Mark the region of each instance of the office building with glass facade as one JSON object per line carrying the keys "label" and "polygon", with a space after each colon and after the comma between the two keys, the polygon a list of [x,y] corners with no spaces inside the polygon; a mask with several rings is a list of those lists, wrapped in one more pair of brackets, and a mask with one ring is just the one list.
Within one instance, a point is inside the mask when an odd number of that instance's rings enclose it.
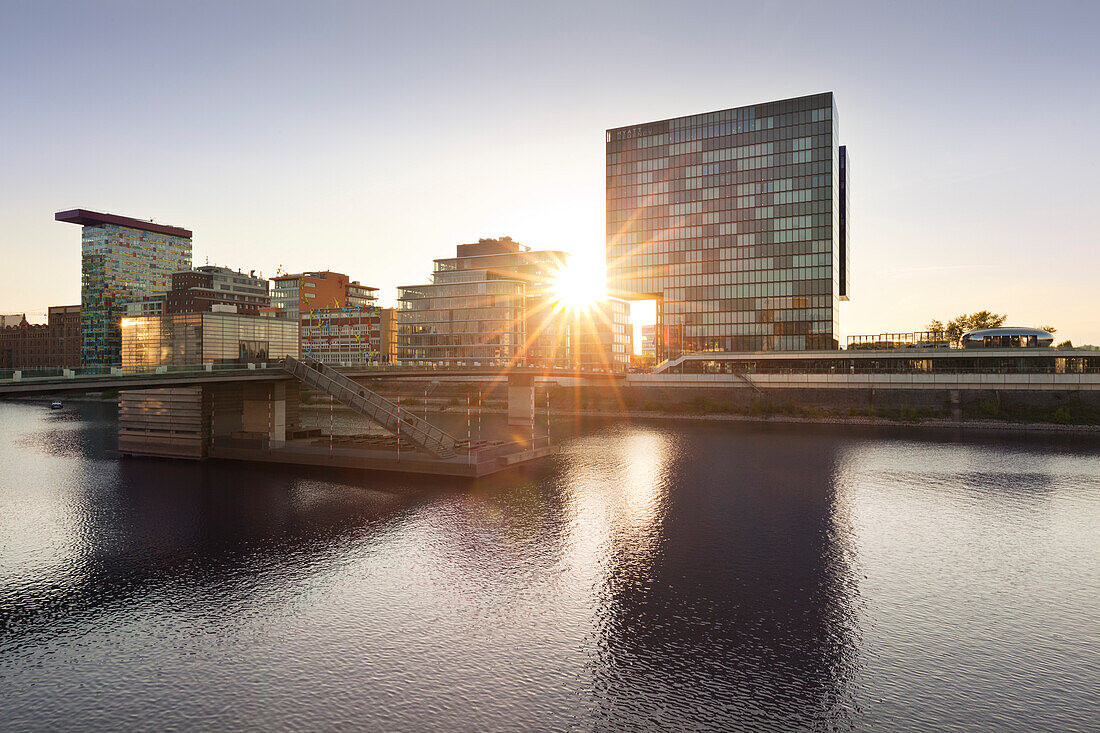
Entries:
{"label": "office building with glass facade", "polygon": [[430,283],[399,287],[397,358],[402,361],[470,365],[548,364],[565,362],[568,355],[568,322],[555,316],[552,282],[566,265],[568,253],[550,250],[536,251],[505,237],[456,246],[456,257],[435,260]]}
{"label": "office building with glass facade", "polygon": [[630,300],[657,300],[657,360],[692,352],[838,349],[838,302],[848,298],[847,223],[847,151],[838,144],[837,116],[832,92],[612,129],[606,132],[607,232],[608,289],[614,295]]}
{"label": "office building with glass facade", "polygon": [[127,217],[77,209],[55,213],[55,220],[82,225],[81,358],[84,366],[112,366],[121,363],[121,343],[120,322],[127,304],[170,289],[172,273],[191,268],[192,231]]}
{"label": "office building with glass facade", "polygon": [[183,366],[256,363],[281,360],[285,356],[299,357],[298,325],[288,319],[241,314],[219,310],[236,307],[219,305],[212,312],[180,313],[122,318],[121,323],[122,346],[121,351],[123,369],[136,369],[167,366]]}
{"label": "office building with glass facade", "polygon": [[621,299],[605,298],[584,307],[574,308],[567,311],[571,325],[570,346],[572,366],[585,370],[595,370],[613,372],[625,371],[630,365],[632,353],[632,336],[629,323],[629,303]]}

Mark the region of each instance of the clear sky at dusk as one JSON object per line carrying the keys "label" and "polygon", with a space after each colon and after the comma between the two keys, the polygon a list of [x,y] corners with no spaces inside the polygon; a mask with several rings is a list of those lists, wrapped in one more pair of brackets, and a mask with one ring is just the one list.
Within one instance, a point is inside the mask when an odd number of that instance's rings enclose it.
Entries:
{"label": "clear sky at dusk", "polygon": [[825,91],[836,92],[841,140],[852,156],[852,300],[841,308],[841,334],[920,329],[929,319],[987,307],[1022,325],[1055,324],[1061,337],[1100,344],[1100,43],[1100,3],[565,3],[0,2],[0,313],[44,313],[48,305],[80,302],[79,227],[53,222],[54,211],[81,206],[193,228],[195,261],[264,271],[334,268],[382,289],[383,301],[393,301],[396,285],[424,282],[435,257],[453,256],[455,244],[505,234],[534,247],[561,249],[603,260],[605,128]]}

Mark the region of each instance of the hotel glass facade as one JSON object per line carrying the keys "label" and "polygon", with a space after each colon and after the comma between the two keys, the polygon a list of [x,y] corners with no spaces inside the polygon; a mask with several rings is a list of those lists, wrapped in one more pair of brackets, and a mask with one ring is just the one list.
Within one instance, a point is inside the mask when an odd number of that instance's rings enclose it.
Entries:
{"label": "hotel glass facade", "polygon": [[841,235],[841,148],[838,144],[837,117],[832,92],[613,129],[606,134],[608,288],[612,294],[627,299],[657,299],[657,360],[692,352],[838,349],[838,302],[847,298],[847,237]]}
{"label": "hotel glass facade", "polygon": [[298,357],[298,325],[286,319],[219,312],[201,312],[123,318],[121,323],[122,343],[122,367],[130,369],[164,366],[209,365],[277,361],[288,355]]}

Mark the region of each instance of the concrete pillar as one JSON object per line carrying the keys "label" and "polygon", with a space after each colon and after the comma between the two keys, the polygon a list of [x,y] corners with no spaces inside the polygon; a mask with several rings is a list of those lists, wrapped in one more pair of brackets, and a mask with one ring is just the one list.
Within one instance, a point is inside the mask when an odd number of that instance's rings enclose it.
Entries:
{"label": "concrete pillar", "polygon": [[249,433],[260,433],[265,434],[272,446],[284,445],[286,438],[287,410],[286,399],[286,384],[282,381],[273,383],[245,384],[242,411],[242,431]]}
{"label": "concrete pillar", "polygon": [[276,382],[272,386],[271,414],[272,418],[268,436],[271,445],[276,447],[284,445],[286,440],[287,409],[286,392],[286,382]]}
{"label": "concrete pillar", "polygon": [[515,426],[530,425],[534,417],[534,375],[511,375],[508,379],[508,425]]}

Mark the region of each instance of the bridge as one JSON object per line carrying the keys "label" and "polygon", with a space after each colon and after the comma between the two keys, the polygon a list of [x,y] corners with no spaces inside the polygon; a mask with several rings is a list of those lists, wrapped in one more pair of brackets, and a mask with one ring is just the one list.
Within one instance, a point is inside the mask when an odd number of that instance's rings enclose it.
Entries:
{"label": "bridge", "polygon": [[[127,369],[120,368],[0,370],[0,397],[96,392],[111,390],[141,389],[294,379],[284,369],[284,361],[240,364],[197,365]],[[335,370],[351,379],[446,379],[476,381],[506,380],[517,384],[535,378],[580,379],[601,382],[618,382],[627,376],[621,373],[517,365],[506,367],[475,367],[362,365],[358,366],[335,366]]]}
{"label": "bridge", "polygon": [[[0,373],[0,398],[119,390],[119,450],[120,454],[202,459],[212,457],[404,471],[446,475],[479,476],[551,453],[548,436],[540,446],[535,435],[535,379],[568,379],[607,384],[623,378],[620,374],[539,367],[482,367],[364,366],[336,369],[311,359],[287,358],[281,362],[140,369],[41,370]],[[459,439],[367,387],[377,380],[411,380],[492,382],[506,385],[509,425],[526,427],[523,440],[472,441]],[[300,390],[303,386],[330,397],[385,430],[393,438],[381,441],[365,436],[350,446],[300,426]]]}

